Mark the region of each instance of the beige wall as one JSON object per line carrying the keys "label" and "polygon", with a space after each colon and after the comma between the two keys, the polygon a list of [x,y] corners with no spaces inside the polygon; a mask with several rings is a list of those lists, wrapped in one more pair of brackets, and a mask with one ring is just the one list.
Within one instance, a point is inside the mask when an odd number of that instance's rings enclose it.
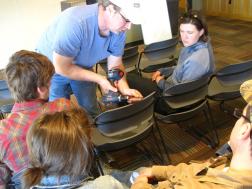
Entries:
{"label": "beige wall", "polygon": [[5,68],[9,57],[12,53],[18,50],[23,49],[33,50],[37,41],[39,37],[43,31],[54,17],[60,12],[60,0],[0,0],[0,69]]}
{"label": "beige wall", "polygon": [[212,15],[221,16],[233,18],[235,19],[248,20],[252,21],[252,0],[232,0],[231,3],[232,4],[229,4],[229,0],[204,0],[203,3],[203,10],[207,13],[205,14]]}

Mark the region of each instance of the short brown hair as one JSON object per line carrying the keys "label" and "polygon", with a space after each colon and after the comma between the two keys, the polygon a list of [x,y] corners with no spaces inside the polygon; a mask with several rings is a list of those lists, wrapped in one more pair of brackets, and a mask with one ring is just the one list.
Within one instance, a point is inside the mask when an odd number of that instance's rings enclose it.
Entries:
{"label": "short brown hair", "polygon": [[55,71],[53,65],[49,59],[45,56],[41,54],[34,52],[26,50],[20,50],[12,55],[9,60],[9,62],[5,70],[5,74],[8,85],[10,90],[13,97],[16,102],[20,102],[32,100],[38,98],[37,87],[42,87],[46,86],[47,87]]}
{"label": "short brown hair", "polygon": [[113,5],[116,12],[117,11],[118,12],[122,9],[108,0],[98,0],[99,4],[100,5],[101,5],[105,8],[110,5]]}
{"label": "short brown hair", "polygon": [[85,176],[89,173],[92,160],[93,160],[93,146],[91,140],[91,126],[86,112],[80,108],[73,108],[75,109],[66,110],[50,114],[46,114],[39,117],[30,128],[26,137],[28,148],[31,167],[26,170],[23,176],[23,182],[22,184],[23,188],[29,188],[34,185],[39,184],[43,176],[49,175],[58,176],[68,175],[71,181],[76,181],[81,176]]}

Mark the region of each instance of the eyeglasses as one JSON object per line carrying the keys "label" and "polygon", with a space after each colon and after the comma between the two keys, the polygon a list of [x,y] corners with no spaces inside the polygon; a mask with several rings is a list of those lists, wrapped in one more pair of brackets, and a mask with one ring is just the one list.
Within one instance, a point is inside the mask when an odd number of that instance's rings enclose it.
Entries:
{"label": "eyeglasses", "polygon": [[131,21],[121,14],[121,12],[118,12],[125,21],[127,23],[131,22]]}
{"label": "eyeglasses", "polygon": [[[251,122],[250,118],[249,118],[244,115],[243,114],[242,110],[237,108],[235,108],[233,113],[234,117],[238,118],[239,120],[241,117],[244,118],[247,122],[251,123]],[[249,109],[250,112],[250,107],[248,107]]]}

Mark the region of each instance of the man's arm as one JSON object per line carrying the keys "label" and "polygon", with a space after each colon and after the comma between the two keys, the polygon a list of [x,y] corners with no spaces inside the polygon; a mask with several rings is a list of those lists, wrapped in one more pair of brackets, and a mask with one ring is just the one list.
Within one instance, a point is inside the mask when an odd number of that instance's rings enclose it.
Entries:
{"label": "man's arm", "polygon": [[83,68],[79,67],[79,66],[72,63],[73,62],[73,58],[60,55],[60,54],[54,52],[53,55],[53,60],[55,68],[55,72],[70,79],[75,80],[89,81],[94,82],[100,85],[101,89],[105,92],[107,92],[110,90],[115,92],[118,90],[112,86],[106,78],[106,77],[93,72]]}
{"label": "man's arm", "polygon": [[137,90],[135,89],[131,89],[128,84],[126,78],[126,72],[122,62],[122,57],[118,57],[111,55],[108,58],[108,70],[109,70],[116,67],[120,69],[124,72],[124,76],[123,77],[118,83],[118,88],[120,92],[124,95],[127,95],[132,97],[136,97],[136,99],[132,99],[133,102],[139,98],[140,99],[142,98],[142,94]]}
{"label": "man's arm", "polygon": [[0,189],[5,189],[6,187],[6,185],[0,185]]}

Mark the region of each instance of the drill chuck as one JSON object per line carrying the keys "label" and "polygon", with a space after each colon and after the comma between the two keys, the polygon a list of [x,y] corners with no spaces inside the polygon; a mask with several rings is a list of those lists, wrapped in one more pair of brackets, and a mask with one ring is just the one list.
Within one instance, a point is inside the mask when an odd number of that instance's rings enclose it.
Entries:
{"label": "drill chuck", "polygon": [[114,104],[123,103],[128,101],[128,96],[125,96],[120,94],[116,92],[111,92],[111,90],[108,94],[102,97],[102,102],[105,104]]}

